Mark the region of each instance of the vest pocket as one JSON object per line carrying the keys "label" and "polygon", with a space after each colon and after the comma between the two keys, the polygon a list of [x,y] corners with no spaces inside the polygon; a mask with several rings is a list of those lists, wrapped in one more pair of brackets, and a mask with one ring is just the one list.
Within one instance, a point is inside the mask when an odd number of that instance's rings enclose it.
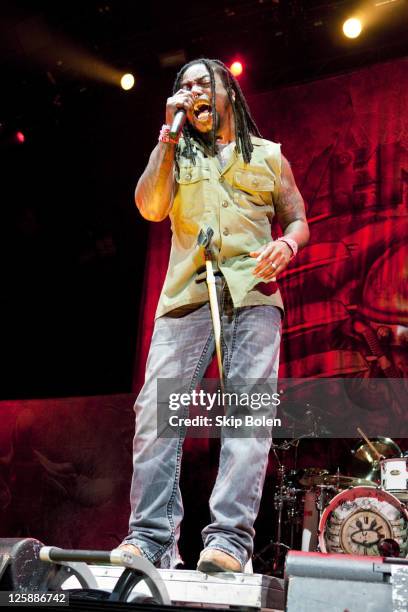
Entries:
{"label": "vest pocket", "polygon": [[176,190],[173,208],[173,214],[181,219],[198,219],[206,212],[207,190],[209,182],[209,170],[201,165],[194,166],[190,165],[185,166],[181,166],[177,177],[176,174]]}
{"label": "vest pocket", "polygon": [[234,184],[240,189],[249,193],[267,192],[271,193],[274,191],[275,179],[269,175],[258,172],[248,171],[236,171],[234,174]]}
{"label": "vest pocket", "polygon": [[209,178],[209,171],[201,166],[187,166],[185,167],[180,167],[180,172],[179,170],[178,177],[176,174],[176,181],[181,185],[187,185],[196,183],[199,181],[204,180]]}

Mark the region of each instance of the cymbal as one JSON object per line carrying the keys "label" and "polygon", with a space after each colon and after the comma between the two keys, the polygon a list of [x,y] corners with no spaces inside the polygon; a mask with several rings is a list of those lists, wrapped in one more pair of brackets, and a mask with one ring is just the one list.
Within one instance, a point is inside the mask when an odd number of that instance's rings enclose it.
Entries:
{"label": "cymbal", "polygon": [[348,476],[339,474],[326,474],[328,475],[317,476],[314,480],[314,486],[322,486],[333,486],[341,488],[345,488],[359,486],[374,486],[372,481],[352,476]]}
{"label": "cymbal", "polygon": [[[376,455],[366,442],[360,440],[351,452],[353,458],[349,470],[357,476],[372,481],[380,482],[380,463]],[[390,438],[382,437],[378,437],[370,440],[377,452],[385,458],[393,458],[401,456],[401,448]]]}
{"label": "cymbal", "polygon": [[320,468],[311,467],[309,468],[305,468],[298,479],[299,484],[307,488],[313,486],[315,478],[330,474],[328,470]]}
{"label": "cymbal", "polygon": [[[369,440],[379,454],[387,458],[399,457],[401,454],[401,449],[391,438],[380,437]],[[367,443],[360,441],[356,447],[352,451],[353,456],[360,461],[371,464],[378,463],[378,458]]]}

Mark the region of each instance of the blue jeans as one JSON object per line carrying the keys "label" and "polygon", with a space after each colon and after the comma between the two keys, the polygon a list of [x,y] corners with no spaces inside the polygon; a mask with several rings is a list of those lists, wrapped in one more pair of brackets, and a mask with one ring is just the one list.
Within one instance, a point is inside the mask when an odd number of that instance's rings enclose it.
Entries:
{"label": "blue jeans", "polygon": [[[128,535],[123,542],[137,545],[149,560],[164,567],[173,567],[180,561],[177,545],[183,512],[179,482],[183,440],[183,432],[176,438],[158,438],[156,417],[157,395],[157,378],[176,378],[191,380],[191,389],[195,388],[203,377],[215,350],[209,303],[205,303],[182,317],[173,312],[156,320],[147,365],[145,383],[135,403],[136,427],[133,449],[133,475],[131,489],[131,512]],[[204,546],[219,549],[233,556],[244,566],[253,553],[254,522],[258,512],[272,438],[244,438],[222,437],[218,474],[210,500],[211,523],[202,532]],[[217,277],[217,288],[221,315],[224,376],[227,380],[277,379],[281,331],[281,312],[277,307],[261,305],[234,309],[226,283],[222,277]]]}

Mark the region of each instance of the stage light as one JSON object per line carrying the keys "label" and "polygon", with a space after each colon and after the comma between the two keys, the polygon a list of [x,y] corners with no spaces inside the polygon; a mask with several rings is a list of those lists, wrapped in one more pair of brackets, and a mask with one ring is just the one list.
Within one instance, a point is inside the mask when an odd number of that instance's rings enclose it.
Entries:
{"label": "stage light", "polygon": [[346,20],[343,24],[343,32],[346,37],[351,38],[357,38],[360,34],[362,30],[362,21],[358,18],[354,17]]}
{"label": "stage light", "polygon": [[236,61],[232,63],[230,67],[231,73],[236,77],[241,75],[243,71],[243,66],[241,62],[237,61]]}
{"label": "stage light", "polygon": [[25,136],[23,132],[19,131],[17,131],[15,135],[17,142],[21,144],[25,142]]}
{"label": "stage light", "polygon": [[125,90],[130,90],[134,85],[135,80],[133,75],[131,73],[127,73],[122,76],[120,81],[121,87]]}

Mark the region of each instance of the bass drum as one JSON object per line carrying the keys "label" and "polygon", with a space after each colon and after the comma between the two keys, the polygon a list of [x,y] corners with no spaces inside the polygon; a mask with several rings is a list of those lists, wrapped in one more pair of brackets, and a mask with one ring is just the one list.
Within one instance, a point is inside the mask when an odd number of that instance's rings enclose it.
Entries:
{"label": "bass drum", "polygon": [[404,504],[391,494],[375,487],[362,486],[348,489],[343,491],[334,497],[324,511],[319,524],[319,546],[322,553],[339,553],[369,556],[381,556],[378,546],[383,539],[391,538],[399,544],[401,557],[406,557],[408,550],[408,512]]}

